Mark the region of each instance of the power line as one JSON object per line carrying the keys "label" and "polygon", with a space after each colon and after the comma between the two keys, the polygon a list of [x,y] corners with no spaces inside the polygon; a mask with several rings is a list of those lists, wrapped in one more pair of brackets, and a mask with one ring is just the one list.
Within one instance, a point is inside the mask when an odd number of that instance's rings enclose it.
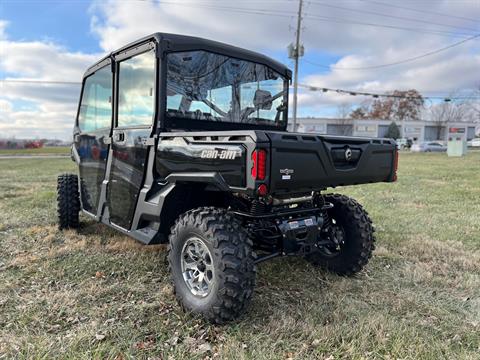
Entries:
{"label": "power line", "polygon": [[[358,95],[378,97],[403,98],[409,98],[438,99],[449,99],[453,100],[458,99],[480,99],[480,97],[472,96],[455,97],[441,96],[431,96],[411,97],[399,95],[376,93],[353,91],[354,90],[336,89],[332,88],[320,87],[304,84],[299,83],[298,86],[312,91],[333,92],[351,95],[354,96]],[[58,81],[38,80],[26,80],[4,79],[0,79],[0,82],[9,83],[21,83],[44,84],[50,84],[73,85],[81,85],[81,82]]]}
{"label": "power line", "polygon": [[356,25],[360,25],[372,27],[384,28],[414,32],[430,34],[452,37],[460,37],[471,36],[471,33],[461,33],[449,31],[441,30],[418,28],[406,27],[402,26],[381,24],[369,22],[364,22],[353,20],[348,19],[327,17],[319,15],[312,14],[310,15],[305,15],[306,18],[317,19],[315,20],[324,21],[338,23],[346,23]]}
{"label": "power line", "polygon": [[[471,33],[462,33],[444,30],[409,27],[358,21],[349,19],[329,17],[318,14],[306,14],[302,17],[306,20],[306,18],[318,21],[338,23],[343,23],[373,27],[385,28],[437,35],[441,36],[456,37],[462,37],[471,36]],[[259,9],[213,5],[209,4],[203,4],[183,2],[177,2],[161,1],[158,5],[166,5],[183,6],[199,8],[203,8],[233,13],[239,13],[278,17],[291,18],[295,15],[293,12],[285,10],[267,9]]]}
{"label": "power line", "polygon": [[[351,70],[363,70],[386,67],[414,61],[424,57],[433,55],[464,43],[465,42],[477,38],[479,34],[456,43],[434,51],[411,58],[391,63],[364,67],[352,68],[339,68],[318,64],[305,59],[305,61],[315,66],[327,68]],[[229,7],[213,5],[205,5],[207,4],[200,5],[194,3],[193,6],[217,10],[248,13],[271,16],[292,17],[285,14],[292,14],[281,10],[273,10],[276,12],[272,14],[272,10],[259,9],[254,10],[250,9],[234,7]],[[331,18],[313,14],[303,16],[321,21],[345,22],[360,25],[382,27],[412,31],[421,31],[424,29],[414,28],[408,28],[396,26],[345,20],[346,19]],[[437,35],[446,34],[454,35],[458,36],[459,34],[438,30],[426,31]],[[167,4],[189,6],[193,3],[173,3],[164,1],[159,4]],[[463,34],[467,36],[471,34]]]}
{"label": "power line", "polygon": [[374,11],[360,9],[356,9],[335,5],[328,4],[321,2],[315,1],[311,1],[313,4],[321,6],[326,7],[354,12],[359,13],[369,14],[396,19],[433,25],[458,29],[463,30],[471,31],[475,32],[479,30],[476,29],[463,27],[445,24],[424,20],[401,16],[387,14]]}
{"label": "power line", "polygon": [[379,1],[367,0],[359,0],[362,1],[367,2],[387,7],[394,8],[402,9],[406,10],[423,14],[427,14],[429,15],[431,14],[445,17],[454,18],[462,20],[465,20],[474,22],[478,24],[479,23],[479,19],[475,19],[466,17],[459,16],[437,12],[431,11],[432,10],[425,11],[418,9],[409,7],[390,4]]}
{"label": "power line", "polygon": [[299,86],[308,90],[313,91],[321,91],[324,93],[330,92],[334,92],[340,94],[354,96],[360,95],[361,96],[370,96],[374,98],[399,98],[412,100],[417,99],[443,100],[447,102],[455,100],[480,99],[480,97],[470,96],[459,96],[455,97],[441,96],[413,96],[403,95],[384,93],[377,93],[356,91],[352,90],[340,89],[329,88],[325,87],[321,87],[305,84],[299,84]]}
{"label": "power line", "polygon": [[[235,7],[221,6],[210,4],[203,4],[183,2],[176,2],[162,1],[157,4],[160,5],[171,5],[191,7],[211,9],[216,10],[229,12],[236,13],[241,13],[261,15],[272,16],[292,18],[294,14],[288,11],[265,9],[243,8]],[[144,1],[146,0],[139,0]]]}
{"label": "power line", "polygon": [[452,48],[460,45],[468,41],[470,41],[480,37],[480,33],[476,35],[471,37],[460,41],[439,49],[435,50],[410,58],[405,59],[390,63],[384,64],[361,67],[338,67],[325,65],[316,63],[306,59],[303,60],[312,65],[324,68],[332,69],[337,70],[366,70],[371,69],[382,68],[391,66],[398,65],[414,61],[430,56],[434,55]]}

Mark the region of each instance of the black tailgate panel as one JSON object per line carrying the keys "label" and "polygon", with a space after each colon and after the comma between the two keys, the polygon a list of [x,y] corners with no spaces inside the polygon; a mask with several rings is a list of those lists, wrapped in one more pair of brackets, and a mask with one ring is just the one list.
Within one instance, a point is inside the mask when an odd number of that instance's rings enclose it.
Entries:
{"label": "black tailgate panel", "polygon": [[276,194],[302,192],[330,187],[378,182],[392,181],[395,151],[395,145],[394,140],[316,135],[293,133],[267,132],[268,136],[271,140],[271,192]]}

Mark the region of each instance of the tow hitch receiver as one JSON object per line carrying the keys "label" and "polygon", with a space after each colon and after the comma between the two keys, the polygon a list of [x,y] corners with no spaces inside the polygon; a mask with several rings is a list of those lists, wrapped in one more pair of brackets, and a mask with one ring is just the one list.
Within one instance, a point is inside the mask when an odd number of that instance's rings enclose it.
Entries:
{"label": "tow hitch receiver", "polygon": [[284,254],[306,254],[312,251],[314,244],[318,241],[323,222],[322,217],[310,216],[310,217],[299,219],[287,219],[277,225],[282,235],[283,250]]}

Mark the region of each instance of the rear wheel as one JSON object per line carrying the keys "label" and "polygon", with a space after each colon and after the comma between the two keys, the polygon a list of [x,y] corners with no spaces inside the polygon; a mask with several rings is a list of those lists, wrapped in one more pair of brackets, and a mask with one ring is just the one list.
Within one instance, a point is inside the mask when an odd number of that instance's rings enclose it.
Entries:
{"label": "rear wheel", "polygon": [[313,264],[324,268],[335,273],[342,275],[351,275],[358,272],[368,263],[374,249],[374,229],[368,214],[358,202],[346,196],[337,194],[328,194],[324,196],[324,200],[333,204],[335,206],[328,211],[328,215],[330,224],[328,230],[327,236],[330,241],[328,245],[319,246],[317,250],[306,256],[306,259]]}
{"label": "rear wheel", "polygon": [[78,228],[79,226],[79,218],[80,204],[78,188],[78,180],[77,175],[71,174],[63,174],[57,177],[57,201],[58,223],[59,229]]}
{"label": "rear wheel", "polygon": [[200,315],[213,323],[222,323],[235,319],[244,311],[252,296],[255,280],[254,255],[252,249],[252,243],[246,232],[236,220],[224,210],[210,207],[204,207],[188,211],[179,217],[172,229],[169,239],[169,253],[168,257],[172,280],[176,297],[181,306],[186,310]]}

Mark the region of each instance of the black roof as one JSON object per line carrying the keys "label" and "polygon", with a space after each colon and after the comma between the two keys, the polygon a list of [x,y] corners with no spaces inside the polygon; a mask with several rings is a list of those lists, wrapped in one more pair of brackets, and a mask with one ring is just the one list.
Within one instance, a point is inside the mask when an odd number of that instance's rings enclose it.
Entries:
{"label": "black roof", "polygon": [[94,71],[109,58],[127,49],[152,40],[156,41],[164,51],[178,51],[201,50],[209,51],[241,59],[263,64],[268,66],[274,70],[290,79],[291,77],[291,71],[284,65],[277,61],[259,53],[244,49],[234,46],[219,42],[202,38],[190,36],[158,32],[142,38],[124,46],[110,53],[89,68],[85,74],[86,75]]}

